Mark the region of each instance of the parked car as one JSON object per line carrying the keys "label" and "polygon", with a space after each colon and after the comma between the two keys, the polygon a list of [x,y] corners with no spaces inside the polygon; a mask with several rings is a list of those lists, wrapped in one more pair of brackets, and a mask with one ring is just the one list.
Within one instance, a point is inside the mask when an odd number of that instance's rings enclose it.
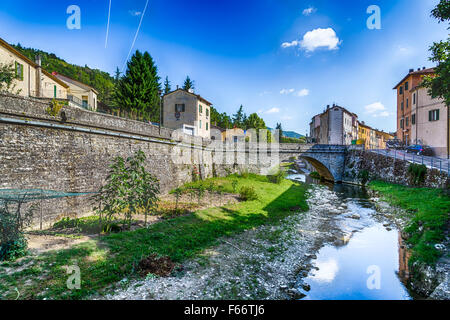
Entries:
{"label": "parked car", "polygon": [[389,149],[393,149],[400,150],[404,149],[404,147],[403,143],[400,139],[394,138],[395,139],[390,139],[386,141],[386,148]]}
{"label": "parked car", "polygon": [[423,145],[419,145],[415,144],[416,145],[411,145],[406,148],[406,152],[409,153],[415,153],[418,155],[433,156],[433,150],[431,147]]}

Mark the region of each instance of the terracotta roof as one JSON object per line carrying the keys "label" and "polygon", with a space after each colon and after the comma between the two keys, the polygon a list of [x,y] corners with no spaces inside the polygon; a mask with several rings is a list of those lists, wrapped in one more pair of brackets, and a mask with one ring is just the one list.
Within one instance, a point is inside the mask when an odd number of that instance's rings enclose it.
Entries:
{"label": "terracotta roof", "polygon": [[[1,38],[0,39],[0,45],[2,46],[14,54],[18,56],[29,64],[35,68],[39,67],[40,66],[27,57],[14,48]],[[42,68],[41,68],[43,73],[48,77],[50,78],[61,85],[66,88],[70,87],[65,83],[54,76]]]}
{"label": "terracotta roof", "polygon": [[175,90],[168,93],[163,96],[165,96],[169,95],[178,91],[182,91],[186,93],[194,96],[198,99],[211,106],[213,104],[199,95],[198,95],[194,93],[188,92],[188,91],[181,88],[179,88]]}
{"label": "terracotta roof", "polygon": [[398,88],[409,76],[416,75],[424,75],[434,73],[434,68],[426,68],[428,69],[423,69],[411,72],[410,72],[392,89],[394,90]]}

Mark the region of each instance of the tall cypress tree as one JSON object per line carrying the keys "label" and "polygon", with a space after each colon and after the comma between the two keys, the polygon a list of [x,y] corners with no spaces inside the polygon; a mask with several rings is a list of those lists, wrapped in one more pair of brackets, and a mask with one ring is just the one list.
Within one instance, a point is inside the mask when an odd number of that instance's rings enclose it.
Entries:
{"label": "tall cypress tree", "polygon": [[143,55],[138,49],[127,64],[127,70],[124,76],[119,80],[114,98],[116,106],[127,111],[140,114],[144,119],[157,122],[159,119],[160,97],[161,87],[160,82],[160,78],[157,73],[157,67],[150,54],[146,51]]}
{"label": "tall cypress tree", "polygon": [[193,90],[195,89],[194,84],[194,83],[190,78],[188,75],[184,83],[183,88],[184,90],[188,91],[189,89],[193,89]]}
{"label": "tall cypress tree", "polygon": [[166,76],[164,84],[164,94],[168,94],[171,90],[171,87],[170,82],[168,78],[168,76]]}

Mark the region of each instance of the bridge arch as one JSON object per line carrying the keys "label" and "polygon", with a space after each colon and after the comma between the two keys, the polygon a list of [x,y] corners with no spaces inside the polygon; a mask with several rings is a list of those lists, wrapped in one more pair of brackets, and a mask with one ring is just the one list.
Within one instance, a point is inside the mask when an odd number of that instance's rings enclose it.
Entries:
{"label": "bridge arch", "polygon": [[326,165],[314,158],[307,156],[300,156],[300,158],[305,160],[308,161],[325,180],[334,182],[336,180],[335,178]]}

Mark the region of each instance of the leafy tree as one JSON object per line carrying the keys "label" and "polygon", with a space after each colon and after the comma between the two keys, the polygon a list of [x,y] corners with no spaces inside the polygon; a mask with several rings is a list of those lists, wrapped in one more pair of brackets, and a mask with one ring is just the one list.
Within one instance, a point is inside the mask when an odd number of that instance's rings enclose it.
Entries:
{"label": "leafy tree", "polygon": [[141,115],[144,119],[157,122],[159,118],[160,95],[161,89],[159,81],[160,79],[157,73],[157,68],[152,58],[148,52],[142,54],[138,49],[127,64],[127,70],[125,74],[120,80],[114,97],[116,106],[127,111]]}
{"label": "leafy tree", "polygon": [[7,92],[16,94],[20,94],[20,90],[15,91],[15,85],[14,81],[16,78],[15,68],[13,64],[4,64],[0,63],[0,92]]}
{"label": "leafy tree", "polygon": [[[435,69],[435,75],[425,77],[424,80],[423,85],[429,89],[429,94],[434,98],[440,98],[444,100],[447,106],[450,106],[450,37],[445,41],[435,42],[430,48],[432,55],[429,60],[439,64]],[[447,0],[441,0],[439,4],[432,10],[431,15],[438,20],[439,23],[444,22],[448,22],[450,19],[450,2]]]}
{"label": "leafy tree", "polygon": [[170,82],[168,78],[168,76],[166,76],[164,84],[164,94],[169,94],[167,93],[171,92],[171,87]]}
{"label": "leafy tree", "polygon": [[183,89],[187,91],[190,89],[194,90],[195,89],[194,82],[189,78],[191,77],[187,76],[183,86]]}

